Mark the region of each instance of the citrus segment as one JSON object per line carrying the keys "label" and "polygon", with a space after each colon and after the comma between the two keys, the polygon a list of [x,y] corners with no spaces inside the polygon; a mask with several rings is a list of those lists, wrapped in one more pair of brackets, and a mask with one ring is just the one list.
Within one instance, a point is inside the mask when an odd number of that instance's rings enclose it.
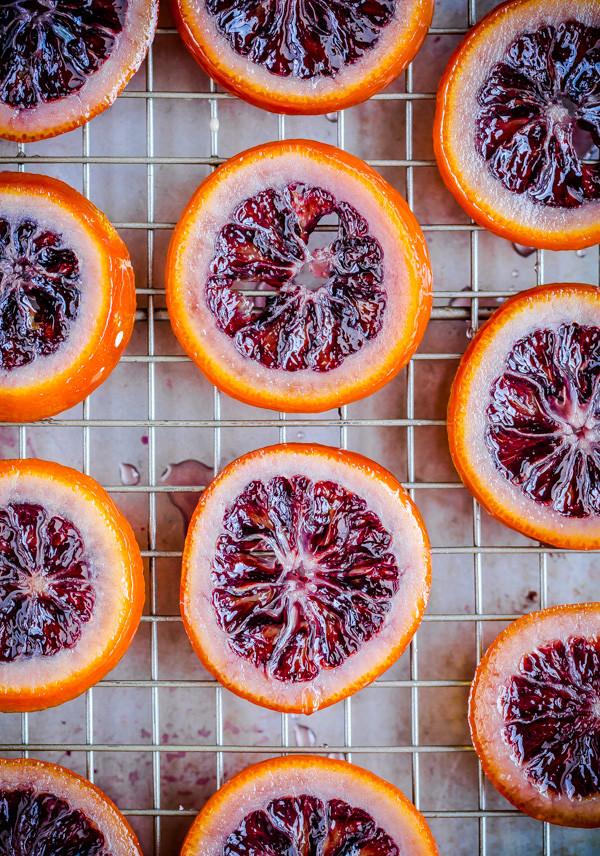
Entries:
{"label": "citrus segment", "polygon": [[430,586],[430,549],[422,520],[407,494],[390,474],[364,457],[327,447],[290,444],[257,450],[231,463],[204,492],[188,530],[183,560],[182,609],[185,627],[201,662],[229,689],[259,704],[279,710],[312,712],[357,691],[391,665],[407,646],[423,614]]}
{"label": "citrus segment", "polygon": [[597,57],[600,40],[600,9],[594,0],[567,0],[558,4],[551,0],[510,0],[493,10],[466,36],[449,63],[439,89],[434,138],[438,163],[446,184],[473,219],[502,236],[527,246],[567,249],[592,245],[600,240],[600,164],[597,153],[600,142],[600,70]]}
{"label": "citrus segment", "polygon": [[132,333],[135,305],[135,293],[133,271],[126,247],[107,219],[88,200],[64,183],[49,177],[29,174],[0,172],[0,419],[8,421],[32,421],[54,415],[80,402],[100,384],[115,366]]}
{"label": "citrus segment", "polygon": [[12,0],[3,4],[0,16],[0,33],[2,44],[0,55],[0,136],[6,139],[25,142],[48,138],[78,127],[109,106],[142,63],[154,34],[158,12],[158,0],[97,0],[76,4],[63,0],[48,0],[42,4],[34,0]]}
{"label": "citrus segment", "polygon": [[127,648],[137,628],[144,599],[143,573],[140,553],[130,527],[101,487],[92,479],[66,467],[38,460],[0,462],[0,710],[39,710],[65,701],[82,693],[114,667]]}
{"label": "citrus segment", "polygon": [[135,834],[124,817],[106,795],[85,779],[60,766],[31,759],[0,760],[0,845],[5,854],[23,854],[34,853],[38,856],[72,856],[79,853],[88,856],[142,856]]}
{"label": "citrus segment", "polygon": [[177,27],[188,49],[206,72],[227,89],[258,107],[276,112],[317,114],[345,108],[366,100],[397,77],[417,53],[426,35],[433,13],[434,0],[407,0],[403,3],[379,0],[353,5],[340,2],[287,4],[279,0],[263,5],[254,2],[232,5],[221,0],[172,0],[171,6]]}
{"label": "citrus segment", "polygon": [[519,294],[507,301],[482,328],[464,355],[452,388],[448,413],[448,426],[451,454],[463,482],[491,515],[528,536],[559,547],[594,550],[600,543],[600,499],[597,488],[600,475],[600,328],[597,323],[600,294],[596,288],[580,284],[554,284]]}
{"label": "citrus segment", "polygon": [[305,141],[291,141],[254,148],[230,160],[200,185],[179,222],[172,239],[167,266],[167,299],[174,330],[185,350],[214,383],[228,394],[250,404],[292,411],[320,411],[360,398],[383,386],[406,363],[420,342],[431,308],[431,270],[423,236],[404,200],[385,182],[358,159],[331,147]]}
{"label": "citrus segment", "polygon": [[359,856],[398,856],[409,853],[413,856],[436,856],[438,851],[430,831],[423,817],[398,789],[369,772],[346,762],[319,757],[298,755],[276,758],[248,767],[225,784],[209,801],[194,822],[183,845],[181,856],[236,856],[249,853],[320,853],[324,856],[350,852]]}
{"label": "citrus segment", "polygon": [[600,701],[600,603],[554,607],[524,616],[512,624],[493,642],[480,663],[471,689],[469,718],[474,745],[487,775],[502,794],[521,810],[541,820],[568,826],[600,827],[600,728],[598,716]]}

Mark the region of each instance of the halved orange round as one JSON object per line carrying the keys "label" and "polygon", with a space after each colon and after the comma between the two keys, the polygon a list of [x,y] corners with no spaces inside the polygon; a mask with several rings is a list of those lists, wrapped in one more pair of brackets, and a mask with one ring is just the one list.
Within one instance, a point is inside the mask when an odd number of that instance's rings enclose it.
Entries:
{"label": "halved orange round", "polygon": [[387,383],[410,359],[421,339],[431,311],[431,268],[423,234],[403,198],[361,160],[333,147],[303,140],[264,144],[231,159],[200,184],[174,231],[167,262],[167,300],[174,331],[185,350],[215,385],[232,397],[257,406],[288,411],[323,411],[366,396]]}
{"label": "halved orange round", "polygon": [[138,626],[144,599],[144,581],[141,555],[130,526],[104,490],[93,479],[70,468],[40,459],[0,461],[0,711],[33,711],[53,706],[78,696],[108,673],[123,656]]}
{"label": "halved orange round", "polygon": [[537,819],[572,827],[600,827],[600,722],[598,713],[600,701],[600,603],[556,606],[521,617],[504,630],[493,642],[482,659],[474,678],[469,699],[469,719],[473,743],[486,774],[497,789],[519,809]]}
{"label": "halved orange round", "polygon": [[600,33],[600,4],[595,0],[511,0],[496,7],[467,35],[451,59],[439,87],[434,133],[435,152],[443,179],[460,204],[474,220],[500,236],[527,246],[560,250],[590,246],[600,241],[600,165],[597,148],[600,144],[600,71],[597,56]]}
{"label": "halved orange round", "polygon": [[13,3],[3,3],[0,24],[1,53],[0,58],[0,138],[26,142],[49,138],[78,127],[111,105],[144,60],[155,31],[158,17],[158,0],[80,0],[76,2],[39,2],[35,0],[21,0]]}
{"label": "halved orange round", "polygon": [[133,329],[135,306],[134,274],[126,247],[106,217],[88,200],[65,183],[46,176],[3,171],[0,181],[0,420],[16,422],[37,420],[54,415],[79,403],[105,380],[117,363]]}
{"label": "halved orange round", "polygon": [[275,758],[250,766],[232,778],[211,798],[197,817],[184,842],[180,856],[221,856],[227,854],[255,853],[366,854],[373,856],[438,856],[436,844],[423,816],[399,789],[369,772],[352,764],[319,756],[296,755]]}
{"label": "halved orange round", "polygon": [[486,510],[506,525],[530,537],[561,548],[597,549],[600,545],[600,292],[595,286],[581,284],[553,284],[517,294],[496,311],[473,340],[463,358],[452,387],[448,411],[448,428],[451,456],[464,483]]}
{"label": "halved orange round", "polygon": [[223,0],[171,0],[171,10],[181,37],[194,58],[216,82],[253,105],[270,111],[297,114],[316,114],[343,109],[364,101],[395,79],[416,55],[425,37],[433,15],[434,0],[372,0],[368,3],[349,4],[341,2],[290,4],[277,0],[268,7],[257,3],[231,5]]}
{"label": "halved orange round", "polygon": [[181,601],[184,624],[194,648],[205,666],[232,692],[274,710],[311,713],[358,691],[389,667],[404,651],[422,618],[430,589],[430,547],[423,521],[407,493],[389,472],[361,455],[321,445],[286,444],[268,447],[244,455],[227,466],[203,493],[189,527],[184,549]]}
{"label": "halved orange round", "polygon": [[76,854],[95,856],[142,856],[136,836],[124,817],[114,804],[101,790],[85,779],[62,766],[28,758],[11,760],[0,759],[0,842],[4,854],[33,854],[59,856],[72,856]]}

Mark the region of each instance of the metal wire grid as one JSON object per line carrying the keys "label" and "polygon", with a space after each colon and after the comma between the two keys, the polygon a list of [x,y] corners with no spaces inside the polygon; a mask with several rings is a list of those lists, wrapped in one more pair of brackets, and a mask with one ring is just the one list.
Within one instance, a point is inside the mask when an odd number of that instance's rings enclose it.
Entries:
{"label": "metal wire grid", "polygon": [[[136,320],[147,324],[147,355],[123,356],[122,361],[147,365],[147,419],[107,419],[91,415],[89,399],[84,402],[82,419],[57,417],[45,425],[82,429],[83,471],[90,474],[91,432],[93,428],[144,428],[148,434],[148,485],[108,485],[109,493],[145,493],[148,498],[148,549],[142,552],[149,565],[149,613],[141,619],[151,627],[151,680],[104,679],[103,687],[145,687],[151,690],[152,720],[152,744],[118,744],[97,742],[94,731],[94,688],[87,692],[85,701],[86,743],[53,744],[32,742],[29,738],[29,714],[21,714],[21,742],[0,744],[0,750],[20,752],[23,756],[56,749],[85,753],[87,777],[94,782],[96,752],[152,752],[153,808],[136,808],[133,793],[130,804],[122,807],[127,816],[152,818],[155,856],[167,856],[160,826],[166,817],[194,817],[196,810],[175,810],[161,807],[161,756],[174,746],[161,744],[159,689],[199,687],[215,693],[216,734],[214,744],[176,746],[182,752],[206,752],[215,754],[217,787],[223,782],[224,755],[231,752],[270,754],[303,752],[307,749],[291,745],[289,715],[281,714],[281,743],[267,746],[228,744],[224,737],[223,689],[212,680],[172,680],[159,678],[158,628],[164,623],[181,621],[178,616],[160,614],[157,596],[157,559],[181,557],[181,552],[157,549],[157,495],[166,492],[193,490],[190,486],[177,488],[156,482],[156,431],[165,427],[212,429],[214,473],[221,469],[221,433],[223,428],[278,427],[280,441],[286,442],[288,428],[338,427],[340,447],[347,448],[349,427],[378,428],[395,427],[406,431],[407,479],[405,485],[414,499],[422,489],[450,490],[463,488],[459,481],[417,481],[415,474],[415,428],[444,426],[444,419],[415,419],[415,364],[422,360],[455,361],[460,353],[423,353],[415,355],[406,369],[406,419],[349,418],[347,406],[340,409],[338,419],[290,417],[282,413],[278,417],[246,420],[222,418],[220,391],[214,390],[212,419],[156,419],[156,365],[186,361],[188,357],[157,354],[155,348],[155,322],[167,320],[166,310],[156,307],[155,299],[165,291],[154,284],[155,232],[174,228],[174,223],[155,221],[155,166],[162,164],[217,166],[225,159],[219,156],[219,102],[233,97],[217,90],[212,81],[208,91],[155,91],[153,48],[146,61],[146,88],[142,91],[127,90],[119,98],[144,100],[147,136],[145,156],[117,157],[90,155],[91,125],[83,127],[81,156],[27,155],[27,146],[19,143],[17,157],[1,156],[0,162],[22,171],[40,164],[55,165],[82,164],[84,194],[90,197],[90,166],[95,164],[146,165],[147,220],[115,222],[118,229],[144,230],[147,234],[146,287],[136,289],[146,302],[146,308],[137,310]],[[352,698],[343,703],[344,738],[342,746],[312,746],[311,753],[341,753],[360,764],[363,753],[409,753],[412,767],[412,800],[418,808],[421,804],[420,758],[425,753],[472,753],[471,745],[425,745],[419,738],[419,689],[469,686],[466,680],[424,680],[419,678],[418,633],[410,647],[410,679],[405,680],[377,679],[375,688],[406,688],[410,690],[411,743],[407,745],[358,745],[353,739]],[[427,614],[424,622],[469,622],[475,624],[478,661],[482,653],[484,622],[513,620],[517,615],[484,612],[482,558],[487,554],[520,553],[538,555],[540,608],[548,603],[548,555],[554,551],[541,545],[533,547],[483,546],[481,510],[474,500],[472,506],[473,545],[434,547],[433,554],[461,554],[473,561],[476,614]],[[205,157],[156,157],[154,105],[160,99],[208,100],[210,107],[210,154]],[[469,291],[436,290],[435,298],[468,298],[471,307],[434,306],[433,320],[468,320],[473,333],[491,310],[480,306],[479,259],[480,226],[470,225],[424,224],[424,233],[469,233],[471,283]],[[414,170],[435,165],[435,161],[413,158],[413,105],[419,101],[434,101],[435,94],[413,90],[413,66],[406,70],[405,92],[382,92],[373,99],[394,101],[405,104],[405,159],[367,160],[374,168],[405,167],[408,206],[414,208]],[[480,856],[488,853],[488,820],[520,816],[517,811],[487,809],[483,773],[479,767],[477,810],[425,810],[426,818],[477,818]],[[540,823],[543,856],[553,853],[551,827]],[[545,251],[537,251],[536,267],[537,284],[545,282]],[[345,113],[337,113],[337,146],[345,148]],[[19,426],[19,457],[27,456],[27,425]],[[463,35],[465,28],[432,28],[432,35]],[[469,27],[477,21],[476,0],[467,0]],[[278,139],[286,138],[286,117],[278,116]],[[508,297],[513,291],[485,291],[485,297]],[[174,28],[161,27],[157,35],[174,35]]]}

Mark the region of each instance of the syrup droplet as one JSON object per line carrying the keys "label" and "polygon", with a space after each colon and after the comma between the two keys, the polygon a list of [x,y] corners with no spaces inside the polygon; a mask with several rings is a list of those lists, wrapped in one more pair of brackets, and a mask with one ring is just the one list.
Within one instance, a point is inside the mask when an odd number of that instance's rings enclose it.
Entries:
{"label": "syrup droplet", "polygon": [[[213,469],[201,462],[194,459],[187,459],[180,462],[169,465],[159,480],[164,484],[176,487],[183,486],[206,487],[213,479]],[[182,514],[184,525],[184,534],[186,533],[192,516],[201,494],[197,489],[193,491],[175,491],[169,493],[169,498]]]}
{"label": "syrup droplet", "polygon": [[512,243],[513,248],[517,254],[523,257],[528,257],[537,251],[534,248],[516,243]]}
{"label": "syrup droplet", "polygon": [[[449,307],[469,308],[471,303],[470,298],[458,295],[449,299]],[[460,292],[464,292],[470,290],[470,286],[468,285],[462,288]]]}
{"label": "syrup droplet", "polygon": [[294,736],[296,741],[296,745],[300,747],[314,747],[316,744],[316,735],[312,728],[295,722],[294,727]]}
{"label": "syrup droplet", "polygon": [[582,248],[583,249],[578,249],[576,252],[576,256],[580,258],[582,258],[586,256],[587,254],[587,250]]}
{"label": "syrup droplet", "polygon": [[326,119],[332,123],[336,123],[338,120],[338,116],[337,112],[326,113]]}
{"label": "syrup droplet", "polygon": [[133,464],[122,462],[119,465],[121,483],[126,486],[134,486],[139,484],[140,480],[140,474],[136,467]]}

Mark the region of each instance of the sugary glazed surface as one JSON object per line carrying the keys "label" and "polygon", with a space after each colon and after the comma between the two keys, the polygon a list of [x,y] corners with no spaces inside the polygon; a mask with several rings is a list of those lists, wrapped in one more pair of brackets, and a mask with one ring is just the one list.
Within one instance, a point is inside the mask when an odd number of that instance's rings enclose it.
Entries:
{"label": "sugary glazed surface", "polygon": [[362,497],[332,481],[316,481],[299,475],[288,478],[281,476],[249,482],[225,512],[212,566],[213,591],[212,602],[220,627],[227,633],[230,649],[264,671],[268,677],[284,682],[313,681],[324,670],[339,666],[381,630],[399,587],[403,570],[398,567],[390,534]]}
{"label": "sugary glazed surface", "polygon": [[366,395],[382,386],[403,366],[420,342],[431,307],[431,270],[423,235],[403,199],[366,164],[338,149],[301,139],[259,146],[234,157],[201,183],[176,227],[169,249],[166,285],[169,311],[178,340],[214,384],[229,395],[254,405],[288,411],[319,412]]}
{"label": "sugary glazed surface", "polygon": [[295,755],[274,758],[247,768],[228,781],[208,802],[197,817],[183,845],[182,856],[322,856],[437,856],[437,848],[424,818],[397,788],[367,771],[346,762],[319,756]]}
{"label": "sugary glazed surface", "polygon": [[51,516],[43,506],[29,503],[12,503],[0,509],[0,661],[7,663],[36,656],[48,657],[76,645],[81,636],[83,626],[91,619],[96,596],[81,534],[71,521],[57,515]]}
{"label": "sugary glazed surface", "polygon": [[48,792],[37,792],[32,788],[21,787],[13,789],[0,786],[0,855],[5,856],[109,856],[109,849],[104,835],[81,810],[72,808],[66,800]]}
{"label": "sugary glazed surface", "polygon": [[504,371],[492,384],[487,412],[486,445],[497,470],[513,484],[518,486],[528,498],[569,518],[584,518],[600,515],[600,327],[568,323],[553,329],[537,329],[515,343],[506,359]]}
{"label": "sugary glazed surface", "polygon": [[266,3],[255,0],[247,0],[233,5],[225,0],[205,0],[206,7],[215,20],[217,28],[237,54],[267,69],[270,73],[284,77],[292,76],[305,80],[336,76],[340,69],[355,62],[377,45],[381,32],[394,17],[396,4],[391,0],[376,0],[355,4],[334,0],[327,2],[320,0],[300,0],[292,3],[285,0],[270,0]]}
{"label": "sugary glazed surface", "polygon": [[62,234],[42,226],[30,216],[18,217],[0,216],[0,368],[9,371],[33,363],[37,358],[54,354],[68,337],[79,311],[82,284],[79,259],[73,249],[65,245]]}
{"label": "sugary glazed surface", "polygon": [[136,630],[143,604],[144,592],[141,558],[131,527],[96,481],[74,470],[48,461],[29,459],[0,461],[0,710],[7,712],[41,710],[78,696],[113,668],[126,650]]}
{"label": "sugary glazed surface", "polygon": [[97,72],[113,51],[117,37],[122,32],[129,0],[9,0],[0,7],[0,101],[14,108],[34,108],[39,104],[52,102],[81,90],[89,76]]}
{"label": "sugary glazed surface", "polygon": [[204,491],[191,521],[184,550],[181,596],[183,623],[196,652],[207,669],[236,694],[276,710],[310,713],[349,695],[376,678],[401,655],[421,620],[430,588],[430,548],[423,521],[407,493],[388,471],[361,455],[325,446],[289,443],[255,450],[230,463]]}
{"label": "sugary glazed surface", "polygon": [[[383,283],[383,249],[370,232],[368,223],[351,204],[336,199],[332,192],[296,181],[279,190],[268,188],[238,204],[229,222],[219,232],[205,290],[208,305],[220,328],[232,339],[239,354],[270,368],[293,372],[305,369],[326,372],[338,367],[348,356],[360,350],[365,343],[376,338],[381,329],[386,305],[386,293]],[[309,239],[321,221],[333,215],[338,222],[330,241],[316,249],[309,249]],[[243,293],[250,287],[264,292],[264,296],[252,299]]]}
{"label": "sugary glazed surface", "polygon": [[490,173],[512,192],[526,195],[534,202],[550,207],[575,208],[586,202],[600,199],[600,162],[586,163],[593,147],[600,144],[600,27],[589,26],[579,20],[571,18],[556,25],[550,24],[520,35],[509,44],[504,59],[493,66],[477,93],[479,109],[476,125],[476,148],[486,161]]}
{"label": "sugary glazed surface", "polygon": [[247,856],[251,854],[279,854],[305,856],[339,856],[346,853],[354,856],[399,856],[398,846],[386,832],[379,827],[368,812],[360,808],[353,807],[341,799],[322,800],[317,797],[303,794],[298,796],[283,796],[270,802],[265,809],[256,810],[248,814],[234,832],[230,833],[223,848],[223,856]]}
{"label": "sugary glazed surface", "polygon": [[502,738],[510,746],[512,760],[522,768],[530,781],[541,794],[552,793],[575,802],[600,795],[600,644],[597,638],[571,636],[564,640],[558,639],[538,647],[523,657],[516,672],[500,689],[498,704],[503,720]]}

